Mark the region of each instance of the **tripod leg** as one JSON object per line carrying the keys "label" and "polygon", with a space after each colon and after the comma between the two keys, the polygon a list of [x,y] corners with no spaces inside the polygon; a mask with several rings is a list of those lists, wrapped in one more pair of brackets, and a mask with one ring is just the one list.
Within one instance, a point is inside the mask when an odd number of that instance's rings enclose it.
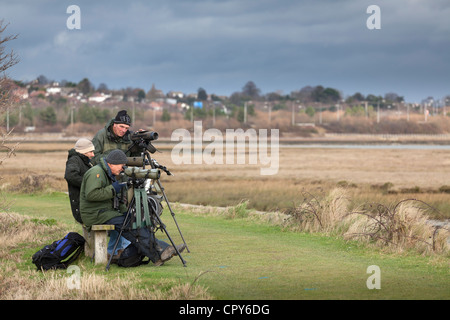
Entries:
{"label": "tripod leg", "polygon": [[176,225],[180,235],[186,247],[188,253],[189,252],[190,254],[190,251],[185,240],[179,227],[177,221],[175,217],[175,214],[172,209],[169,202],[164,190],[159,180],[156,180],[157,183],[163,195],[165,202],[166,202],[169,209]]}
{"label": "tripod leg", "polygon": [[118,245],[118,243],[122,235],[123,230],[125,227],[127,223],[128,218],[131,212],[131,209],[134,201],[134,197],[130,203],[130,206],[128,210],[127,209],[127,214],[122,225],[122,227],[116,240],[112,253],[105,269],[107,271],[109,271],[111,262],[115,251]]}
{"label": "tripod leg", "polygon": [[111,262],[115,251],[116,251],[117,246],[119,241],[122,234],[122,229],[121,229],[117,238],[115,242],[115,244],[111,255],[110,256],[109,260],[105,269],[107,271],[109,271]]}
{"label": "tripod leg", "polygon": [[[162,222],[159,216],[155,215],[157,218],[158,222],[160,226],[163,230],[165,234],[166,234],[175,250],[181,261],[182,262],[184,267],[186,267],[186,263],[182,256],[181,255],[171,237],[167,231],[165,226]],[[187,249],[187,246],[186,247]]]}

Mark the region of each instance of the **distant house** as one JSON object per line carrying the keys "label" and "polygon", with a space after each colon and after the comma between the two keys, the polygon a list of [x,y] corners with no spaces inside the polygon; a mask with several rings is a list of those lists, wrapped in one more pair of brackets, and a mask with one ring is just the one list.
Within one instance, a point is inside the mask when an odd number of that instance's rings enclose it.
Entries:
{"label": "distant house", "polygon": [[184,94],[183,92],[175,91],[171,91],[167,93],[168,98],[178,99],[176,98],[184,98]]}
{"label": "distant house", "polygon": [[180,107],[178,108],[183,110],[187,110],[191,107],[187,104],[185,103],[181,103],[176,106]]}
{"label": "distant house", "polygon": [[62,88],[60,87],[48,87],[46,90],[46,95],[50,95],[61,94],[62,90]]}
{"label": "distant house", "polygon": [[162,110],[162,104],[158,102],[154,101],[153,100],[150,104],[150,108],[151,108],[157,111]]}
{"label": "distant house", "polygon": [[123,101],[124,96],[119,94],[116,94],[112,96],[112,100],[117,102],[122,101]]}
{"label": "distant house", "polygon": [[22,88],[18,87],[12,90],[12,95],[19,99],[20,100],[26,99],[29,97],[28,90],[26,88]]}
{"label": "distant house", "polygon": [[176,99],[168,98],[165,100],[166,103],[172,106],[175,106],[177,104],[177,100]]}
{"label": "distant house", "polygon": [[73,88],[69,87],[62,87],[61,90],[61,96],[68,97],[66,96],[70,96],[70,94],[72,94],[76,93],[77,90]]}
{"label": "distant house", "polygon": [[109,94],[99,93],[97,92],[88,98],[89,103],[90,102],[94,102],[101,103],[112,97],[113,96]]}

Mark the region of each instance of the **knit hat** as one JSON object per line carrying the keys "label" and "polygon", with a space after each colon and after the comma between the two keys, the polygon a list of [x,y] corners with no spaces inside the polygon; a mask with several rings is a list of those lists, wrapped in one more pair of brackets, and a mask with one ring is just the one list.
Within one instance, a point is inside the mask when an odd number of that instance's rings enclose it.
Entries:
{"label": "knit hat", "polygon": [[125,154],[122,150],[118,149],[115,149],[108,154],[106,158],[106,162],[110,164],[127,164],[127,158]]}
{"label": "knit hat", "polygon": [[84,138],[80,138],[75,144],[75,148],[74,146],[75,151],[79,153],[84,154],[88,152],[96,150],[93,144],[90,140]]}
{"label": "knit hat", "polygon": [[128,115],[126,110],[122,110],[118,112],[114,120],[114,123],[119,124],[125,124],[130,126],[131,124],[131,119],[129,115]]}

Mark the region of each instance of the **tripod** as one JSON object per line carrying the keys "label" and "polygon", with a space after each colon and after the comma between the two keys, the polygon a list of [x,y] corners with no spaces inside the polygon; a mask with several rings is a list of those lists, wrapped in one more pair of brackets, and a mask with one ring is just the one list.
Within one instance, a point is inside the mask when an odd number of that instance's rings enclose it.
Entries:
{"label": "tripod", "polygon": [[[173,175],[166,167],[159,164],[156,160],[152,159],[147,148],[140,158],[129,158],[129,163],[134,164],[141,165],[142,169],[138,167],[128,167],[125,171],[125,175],[129,177],[128,184],[133,190],[133,194],[121,229],[114,245],[113,251],[106,267],[106,271],[109,270],[113,255],[116,249],[123,231],[134,217],[136,221],[131,227],[134,229],[144,227],[159,229],[165,233],[180,259],[184,267],[186,267],[186,261],[184,260],[161,219],[162,207],[158,198],[152,191],[153,186],[157,190],[156,185],[161,192],[185,246],[188,252],[190,252],[185,240],[180,229],[163,187],[160,181],[160,170],[164,171],[168,175]],[[152,180],[147,192],[145,186],[148,180]],[[145,169],[146,164],[150,164],[151,169]]]}

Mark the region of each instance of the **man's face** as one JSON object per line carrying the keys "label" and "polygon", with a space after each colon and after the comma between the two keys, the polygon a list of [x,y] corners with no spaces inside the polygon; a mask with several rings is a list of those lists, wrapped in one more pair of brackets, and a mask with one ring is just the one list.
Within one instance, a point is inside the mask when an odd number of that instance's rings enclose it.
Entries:
{"label": "man's face", "polygon": [[109,166],[112,174],[115,176],[119,175],[123,170],[123,166],[125,166],[125,164],[110,164],[108,163]]}
{"label": "man's face", "polygon": [[90,151],[86,153],[83,154],[90,159],[92,159],[94,156],[94,151]]}
{"label": "man's face", "polygon": [[112,128],[115,135],[120,136],[118,137],[123,137],[128,130],[130,126],[125,124],[118,124],[114,123]]}

